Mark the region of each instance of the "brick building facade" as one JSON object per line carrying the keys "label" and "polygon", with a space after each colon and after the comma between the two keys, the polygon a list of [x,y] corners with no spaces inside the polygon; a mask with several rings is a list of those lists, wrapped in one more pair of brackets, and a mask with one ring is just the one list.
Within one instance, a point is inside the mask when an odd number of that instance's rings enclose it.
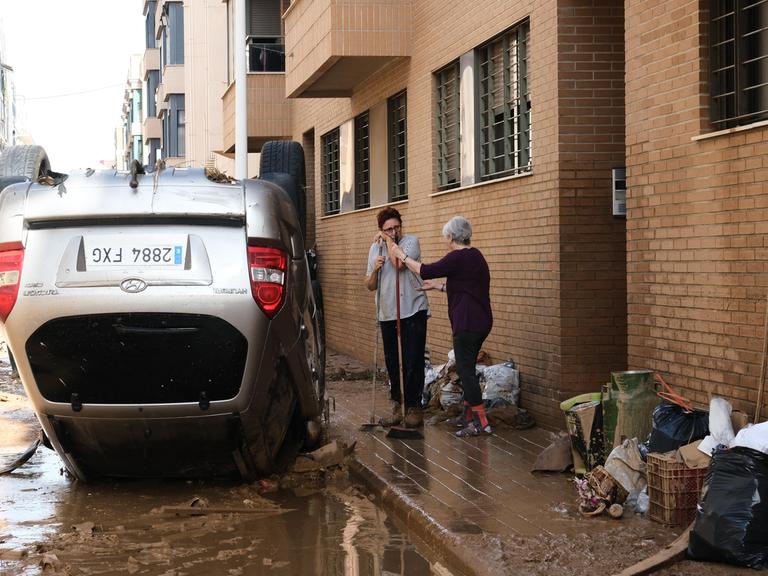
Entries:
{"label": "brick building facade", "polygon": [[[614,370],[626,370],[626,287],[625,220],[612,215],[612,169],[624,166],[624,2],[609,0],[589,2],[445,2],[438,0],[403,2],[351,2],[295,0],[284,17],[286,32],[286,91],[293,94],[293,138],[304,143],[316,227],[309,236],[317,242],[325,298],[328,346],[366,361],[372,359],[376,328],[373,297],[363,286],[368,249],[376,228],[375,213],[389,202],[402,212],[406,231],[420,236],[423,261],[433,261],[445,254],[441,225],[456,213],[469,218],[474,228],[473,244],[485,253],[490,265],[495,326],[484,347],[496,362],[513,358],[522,375],[522,403],[543,423],[561,427],[560,400],[581,392],[598,390]],[[452,345],[444,295],[433,293],[427,341],[435,363],[441,363]],[[385,130],[405,95],[407,189],[398,186],[391,135]],[[487,76],[509,65],[506,87],[510,119],[486,101],[495,98]],[[450,92],[459,100],[460,139],[452,138],[444,109],[453,107]],[[509,162],[505,165],[486,140],[504,132]],[[361,176],[368,181],[368,204],[358,186]],[[347,91],[327,98],[329,85]],[[358,166],[361,156],[367,156],[367,173]],[[339,176],[332,168],[336,153]]]}
{"label": "brick building facade", "polygon": [[626,2],[626,73],[628,202],[627,207],[628,298],[628,364],[660,371],[696,403],[706,404],[712,394],[728,398],[738,408],[754,414],[762,364],[767,277],[768,187],[767,97],[765,63],[768,8],[765,3],[682,1],[672,3],[654,0]]}

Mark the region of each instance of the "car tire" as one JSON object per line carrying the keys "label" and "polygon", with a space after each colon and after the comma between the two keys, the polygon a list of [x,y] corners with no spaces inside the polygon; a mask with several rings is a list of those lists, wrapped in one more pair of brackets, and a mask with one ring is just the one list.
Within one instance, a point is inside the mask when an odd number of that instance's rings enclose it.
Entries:
{"label": "car tire", "polygon": [[[303,235],[306,239],[306,182],[304,152],[300,143],[293,141],[268,141],[262,146],[260,161],[260,178],[277,184],[285,190],[297,211]],[[291,177],[286,179],[285,175]]]}
{"label": "car tire", "polygon": [[39,177],[44,176],[51,170],[49,159],[45,151],[41,146],[35,145],[16,145],[6,148],[0,155],[0,177],[23,177],[32,180],[37,180]]}

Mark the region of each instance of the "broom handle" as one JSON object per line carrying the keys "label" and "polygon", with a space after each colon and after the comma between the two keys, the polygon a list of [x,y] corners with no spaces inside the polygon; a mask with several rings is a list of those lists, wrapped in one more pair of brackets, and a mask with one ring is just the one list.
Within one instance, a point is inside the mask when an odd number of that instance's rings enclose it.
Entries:
{"label": "broom handle", "polygon": [[[375,337],[374,360],[374,368],[372,376],[372,397],[370,422],[374,424],[375,418],[375,388],[376,374],[378,366],[377,361],[378,357],[379,339],[379,333],[380,327],[379,323],[380,293],[380,284],[381,278],[380,269],[376,271],[377,277],[376,300],[376,316],[375,327],[376,333]],[[382,257],[382,246],[380,238],[378,241],[378,255]]]}
{"label": "broom handle", "polygon": [[403,424],[405,426],[406,409],[405,404],[404,381],[404,373],[402,349],[400,310],[400,271],[397,265],[395,265],[396,279],[396,327],[398,351],[398,356],[400,377],[401,409]]}

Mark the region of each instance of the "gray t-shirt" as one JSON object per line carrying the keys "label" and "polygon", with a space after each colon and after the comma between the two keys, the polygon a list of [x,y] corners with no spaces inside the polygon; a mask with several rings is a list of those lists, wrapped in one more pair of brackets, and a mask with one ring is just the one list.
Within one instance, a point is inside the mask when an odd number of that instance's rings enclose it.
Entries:
{"label": "gray t-shirt", "polygon": [[[378,321],[396,320],[395,279],[396,270],[387,253],[386,244],[381,242],[381,254],[387,259],[379,271],[379,286]],[[426,310],[429,316],[429,307],[427,298],[425,293],[418,290],[422,282],[418,275],[403,267],[400,272],[400,318],[407,318],[422,310]],[[417,237],[412,235],[405,235],[397,244],[412,260],[420,260],[420,246]],[[371,275],[374,269],[375,260],[379,253],[379,247],[378,243],[373,243],[369,251],[368,259],[367,276]]]}

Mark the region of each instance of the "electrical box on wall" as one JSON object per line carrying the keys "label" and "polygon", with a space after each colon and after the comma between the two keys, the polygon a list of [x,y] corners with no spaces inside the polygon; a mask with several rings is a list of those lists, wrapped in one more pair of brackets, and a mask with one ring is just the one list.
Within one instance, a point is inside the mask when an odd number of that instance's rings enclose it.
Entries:
{"label": "electrical box on wall", "polygon": [[626,168],[612,168],[612,187],[613,209],[613,216],[626,216]]}

